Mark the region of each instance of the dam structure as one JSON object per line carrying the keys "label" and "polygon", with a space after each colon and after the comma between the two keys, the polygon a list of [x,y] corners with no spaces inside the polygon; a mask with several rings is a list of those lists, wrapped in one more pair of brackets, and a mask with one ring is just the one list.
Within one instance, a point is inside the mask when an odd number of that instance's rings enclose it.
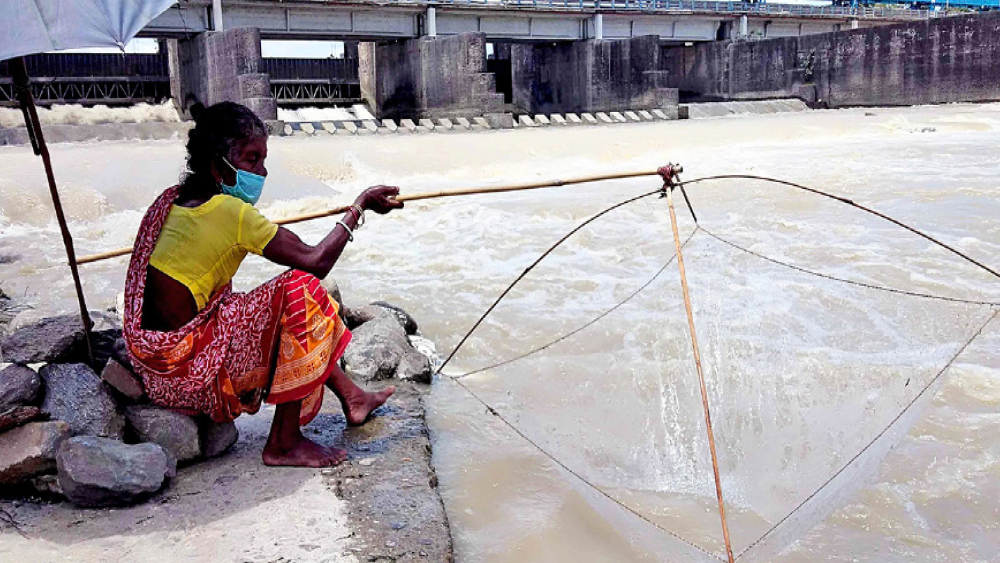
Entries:
{"label": "dam structure", "polygon": [[[226,99],[245,104],[267,121],[276,121],[278,107],[330,106],[366,103],[375,120],[485,120],[493,127],[514,126],[517,115],[655,111],[676,118],[680,89],[676,49],[728,41],[742,43],[873,28],[903,22],[923,22],[940,20],[939,13],[914,9],[829,7],[691,0],[526,0],[345,2],[207,1],[182,1],[151,22],[140,35],[161,41],[158,55],[42,55],[28,60],[38,103],[124,104],[172,99],[184,116],[193,102],[212,104]],[[344,58],[327,60],[270,59],[262,57],[260,41],[284,39],[345,41]],[[14,105],[12,86],[0,67],[0,105]]]}

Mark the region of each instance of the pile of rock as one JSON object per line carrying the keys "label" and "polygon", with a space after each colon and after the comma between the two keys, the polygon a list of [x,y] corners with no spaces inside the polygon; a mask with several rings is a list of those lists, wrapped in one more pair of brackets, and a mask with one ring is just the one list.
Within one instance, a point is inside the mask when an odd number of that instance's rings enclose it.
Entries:
{"label": "pile of rock", "polygon": [[431,383],[433,370],[431,360],[413,346],[412,340],[420,337],[417,322],[403,308],[381,301],[377,301],[363,307],[349,308],[344,305],[340,291],[335,282],[329,279],[322,284],[340,305],[341,316],[354,336],[343,355],[345,372],[357,379],[368,381],[396,378],[421,383]]}
{"label": "pile of rock", "polygon": [[223,453],[238,440],[235,424],[214,424],[210,420],[190,417],[147,404],[141,382],[132,372],[117,317],[100,313],[91,313],[96,323],[92,338],[96,366],[101,375],[86,363],[86,339],[78,315],[47,316],[31,309],[15,316],[0,344],[0,357],[11,364],[0,371],[0,486],[30,487],[42,493],[60,495],[81,506],[103,506],[135,503],[162,489],[175,474],[177,463],[203,459]]}
{"label": "pile of rock", "polygon": [[[122,338],[119,317],[94,311],[95,326],[91,336],[95,367],[86,363],[86,338],[78,315],[49,316],[35,310],[26,310],[14,317],[0,343],[0,360],[12,364],[0,371],[0,486],[28,487],[46,494],[60,495],[81,506],[107,506],[137,502],[162,489],[175,474],[177,463],[188,463],[223,454],[239,439],[234,423],[215,424],[203,416],[194,418],[148,404],[140,379],[134,373]],[[417,323],[402,309],[381,301],[358,308],[341,307],[341,314],[354,336],[344,355],[345,370],[355,378],[368,381],[394,377],[429,384],[432,373],[431,361],[412,346],[410,338],[419,338]],[[340,304],[340,292],[332,280],[324,284]]]}

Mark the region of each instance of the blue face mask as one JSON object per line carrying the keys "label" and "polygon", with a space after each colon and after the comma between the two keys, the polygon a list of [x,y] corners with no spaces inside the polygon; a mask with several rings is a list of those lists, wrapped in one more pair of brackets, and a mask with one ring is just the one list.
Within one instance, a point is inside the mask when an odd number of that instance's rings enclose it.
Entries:
{"label": "blue face mask", "polygon": [[261,195],[266,177],[243,170],[238,169],[224,158],[222,160],[236,172],[236,181],[235,186],[230,186],[220,181],[221,188],[224,194],[230,195],[242,200],[252,205],[256,204]]}

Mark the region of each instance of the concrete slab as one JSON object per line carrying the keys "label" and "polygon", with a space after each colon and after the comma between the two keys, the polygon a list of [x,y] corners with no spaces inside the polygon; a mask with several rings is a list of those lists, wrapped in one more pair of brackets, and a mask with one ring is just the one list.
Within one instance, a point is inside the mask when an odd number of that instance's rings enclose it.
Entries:
{"label": "concrete slab", "polygon": [[398,127],[394,120],[388,119],[382,119],[382,127],[379,132],[386,133],[397,133]]}
{"label": "concrete slab", "polygon": [[415,132],[417,127],[413,120],[409,119],[403,119],[400,123],[401,127],[410,132]]}
{"label": "concrete slab", "polygon": [[637,112],[640,118],[647,121],[652,121],[654,118],[652,114],[648,111],[644,110],[641,110]]}
{"label": "concrete slab", "polygon": [[312,135],[316,132],[315,126],[311,123],[301,123],[300,125],[301,131],[307,135]]}
{"label": "concrete slab", "polygon": [[433,131],[435,128],[435,126],[431,119],[419,119],[419,125],[429,131]]}
{"label": "concrete slab", "polygon": [[378,126],[376,122],[371,120],[366,120],[362,122],[363,128],[368,131],[372,133],[376,133],[378,129]]}
{"label": "concrete slab", "polygon": [[597,112],[596,115],[598,122],[606,124],[614,122],[611,117],[607,114],[603,112]]}
{"label": "concrete slab", "polygon": [[520,126],[531,127],[537,127],[536,123],[532,120],[530,116],[525,115],[521,115],[518,119],[518,123]]}
{"label": "concrete slab", "polygon": [[488,122],[491,129],[499,129],[514,128],[514,119],[512,113],[502,112],[504,113],[485,113],[483,116]]}
{"label": "concrete slab", "polygon": [[287,123],[285,123],[283,130],[283,134],[286,136],[292,136],[295,130],[292,125],[293,124]]}
{"label": "concrete slab", "polygon": [[336,126],[334,122],[330,121],[325,121],[320,123],[323,130],[330,134],[336,134]]}
{"label": "concrete slab", "polygon": [[550,125],[551,123],[548,117],[544,115],[535,115],[534,120],[536,124],[541,126]]}
{"label": "concrete slab", "polygon": [[474,117],[472,121],[474,127],[479,127],[485,129],[490,129],[491,127],[490,123],[483,117]]}
{"label": "concrete slab", "polygon": [[621,112],[610,112],[609,116],[612,120],[616,122],[623,123],[627,121],[627,120]]}
{"label": "concrete slab", "polygon": [[454,126],[452,121],[446,118],[438,119],[438,127],[448,131],[452,130]]}
{"label": "concrete slab", "polygon": [[464,129],[469,129],[471,126],[470,122],[468,119],[460,117],[461,118],[456,118],[455,123],[456,127]]}
{"label": "concrete slab", "polygon": [[627,121],[636,122],[637,122],[641,121],[640,117],[634,112],[632,111],[625,111],[624,115]]}
{"label": "concrete slab", "polygon": [[339,121],[338,134],[349,134],[353,135],[357,133],[358,129],[357,125],[350,121],[345,121],[340,123]]}
{"label": "concrete slab", "polygon": [[567,123],[572,125],[575,124],[581,124],[582,122],[581,118],[577,114],[573,113],[569,113],[565,115]]}
{"label": "concrete slab", "polygon": [[664,120],[668,119],[668,117],[662,110],[658,109],[654,109],[651,113],[658,119]]}
{"label": "concrete slab", "polygon": [[583,122],[587,124],[597,124],[598,122],[596,118],[592,114],[588,113],[582,113],[581,116]]}
{"label": "concrete slab", "polygon": [[558,114],[551,114],[551,122],[556,125],[566,125],[567,123],[566,119],[562,115]]}

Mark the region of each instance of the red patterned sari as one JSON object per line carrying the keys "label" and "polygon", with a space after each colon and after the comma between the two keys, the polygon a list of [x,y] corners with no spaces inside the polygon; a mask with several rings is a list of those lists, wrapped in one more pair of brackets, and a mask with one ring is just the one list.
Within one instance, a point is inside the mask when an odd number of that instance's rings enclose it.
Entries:
{"label": "red patterned sari", "polygon": [[306,424],[318,413],[322,402],[324,383],[352,337],[339,317],[337,304],[325,291],[316,277],[296,270],[287,271],[248,293],[234,293],[230,282],[216,292],[194,319],[176,331],[165,332],[142,329],[143,303],[149,259],[177,193],[177,187],[167,190],[152,204],[141,223],[127,276],[125,292],[124,335],[136,372],[144,381],[147,394],[154,404],[191,414],[205,413],[217,422],[231,421],[244,412],[256,413],[265,397],[270,404],[303,400],[299,423]]}

